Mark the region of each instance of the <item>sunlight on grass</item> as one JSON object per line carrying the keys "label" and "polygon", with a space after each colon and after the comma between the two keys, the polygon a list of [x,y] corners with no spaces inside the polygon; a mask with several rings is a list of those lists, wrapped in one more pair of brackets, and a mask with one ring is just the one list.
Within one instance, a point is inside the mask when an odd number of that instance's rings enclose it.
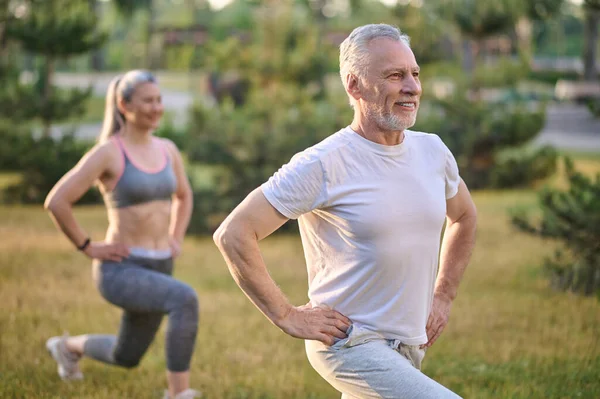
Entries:
{"label": "sunlight on grass", "polygon": [[[567,153],[564,155],[568,156],[573,160],[575,169],[584,174],[593,178],[600,172],[600,155],[590,154],[586,155],[573,153]],[[558,169],[558,173],[550,179],[539,186],[545,185],[549,185],[563,190],[568,188],[568,180],[565,169],[565,165],[562,158],[561,158]]]}
{"label": "sunlight on grass", "polygon": [[0,173],[0,190],[7,187],[11,185],[18,184],[21,179],[21,175],[20,173],[12,172],[4,172]]}

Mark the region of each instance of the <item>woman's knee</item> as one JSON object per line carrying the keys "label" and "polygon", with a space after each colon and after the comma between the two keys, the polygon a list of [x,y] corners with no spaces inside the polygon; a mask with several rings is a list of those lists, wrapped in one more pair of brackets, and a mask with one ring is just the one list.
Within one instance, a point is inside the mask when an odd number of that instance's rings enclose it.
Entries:
{"label": "woman's knee", "polygon": [[114,356],[114,363],[119,366],[129,369],[130,369],[134,368],[138,366],[141,360],[141,356],[133,356],[122,353],[115,353]]}
{"label": "woman's knee", "polygon": [[197,294],[193,288],[189,286],[185,285],[185,288],[180,291],[180,306],[196,310],[196,312],[199,307],[199,300]]}
{"label": "woman's knee", "polygon": [[190,321],[197,321],[198,317],[199,309],[199,300],[197,295],[194,289],[188,285],[182,284],[177,293],[175,308],[173,311],[178,314],[182,315],[185,320]]}

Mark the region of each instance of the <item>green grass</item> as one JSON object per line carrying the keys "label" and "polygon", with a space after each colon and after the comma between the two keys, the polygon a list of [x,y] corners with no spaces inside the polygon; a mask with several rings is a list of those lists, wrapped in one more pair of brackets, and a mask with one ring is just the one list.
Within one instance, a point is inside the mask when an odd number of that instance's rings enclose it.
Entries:
{"label": "green grass", "polygon": [[562,150],[561,155],[569,157],[572,159],[576,160],[587,161],[600,161],[600,153],[596,152],[587,152],[567,151],[563,151]]}
{"label": "green grass", "polygon": [[0,175],[0,190],[11,185],[15,184],[19,182],[21,178],[21,174],[16,172],[1,172]]}
{"label": "green grass", "polygon": [[[474,195],[479,211],[478,243],[453,308],[449,325],[440,339],[428,352],[423,372],[467,398],[600,398],[600,301],[550,290],[539,266],[543,257],[553,250],[551,245],[515,231],[508,222],[507,210],[518,205],[532,206],[535,202],[534,191],[482,191]],[[164,387],[164,334],[166,323],[139,367],[130,371],[108,366],[86,359],[81,362],[86,379],[78,383],[64,383],[57,379],[54,363],[44,350],[44,340],[67,329],[72,334],[117,332],[120,311],[102,299],[92,283],[89,261],[75,250],[57,231],[41,207],[0,207],[0,398],[159,398]],[[209,399],[339,398],[339,394],[314,372],[306,359],[302,341],[288,337],[268,322],[235,285],[220,255],[210,239],[189,237],[185,242],[183,255],[178,259],[175,276],[193,286],[198,292],[201,303],[201,319],[191,373],[192,386],[202,390]],[[265,240],[261,246],[272,275],[294,304],[306,303],[307,278],[300,240],[298,236],[275,236]],[[77,207],[76,215],[82,226],[96,239],[101,239],[106,228],[105,211],[99,207]],[[589,171],[600,170],[600,162],[595,161]]]}

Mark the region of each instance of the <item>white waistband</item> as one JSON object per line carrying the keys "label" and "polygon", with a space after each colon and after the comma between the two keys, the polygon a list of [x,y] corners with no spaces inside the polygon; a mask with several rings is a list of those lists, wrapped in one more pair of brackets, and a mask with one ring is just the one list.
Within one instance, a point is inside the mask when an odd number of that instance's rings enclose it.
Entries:
{"label": "white waistband", "polygon": [[166,249],[162,250],[156,249],[150,249],[139,247],[130,247],[129,252],[130,256],[141,257],[139,258],[162,259],[166,259],[171,257],[172,253],[171,249]]}

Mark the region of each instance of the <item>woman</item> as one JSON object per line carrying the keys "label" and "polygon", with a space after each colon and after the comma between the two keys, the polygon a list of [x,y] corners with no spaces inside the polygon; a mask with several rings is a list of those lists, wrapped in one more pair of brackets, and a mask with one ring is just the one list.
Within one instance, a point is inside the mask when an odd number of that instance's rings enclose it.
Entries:
{"label": "woman", "polygon": [[[93,276],[100,293],[109,302],[124,309],[118,335],[91,335],[51,337],[45,345],[57,363],[60,377],[65,380],[82,379],[78,361],[85,356],[107,363],[129,368],[136,367],[153,340],[164,314],[168,314],[169,326],[166,335],[166,347],[168,391],[164,398],[188,399],[200,394],[189,388],[189,365],[193,353],[198,323],[198,300],[193,288],[172,278],[173,260],[179,253],[192,211],[192,194],[179,151],[171,141],[152,136],[163,113],[160,91],[153,76],[147,71],[134,70],[112,81],[108,89],[104,123],[98,143],[55,185],[44,202],[55,223],[80,251],[93,260]],[[107,208],[109,224],[105,242],[93,242],[74,218],[71,206],[94,184],[98,185]]]}

